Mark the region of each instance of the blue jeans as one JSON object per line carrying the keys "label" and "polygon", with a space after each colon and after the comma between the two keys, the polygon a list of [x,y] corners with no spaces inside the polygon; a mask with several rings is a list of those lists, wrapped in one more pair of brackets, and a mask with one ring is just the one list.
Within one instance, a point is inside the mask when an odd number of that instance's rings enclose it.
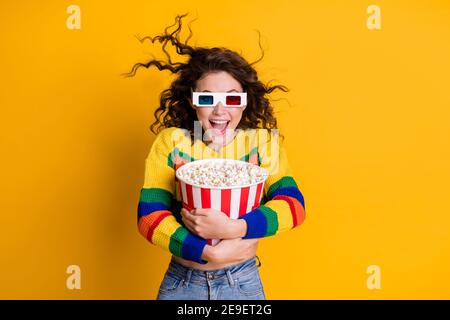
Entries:
{"label": "blue jeans", "polygon": [[[159,289],[157,300],[266,300],[265,295],[258,269],[261,265],[259,258],[256,256],[246,261],[221,269],[208,271],[191,268],[186,267],[172,260],[169,265]],[[256,264],[255,258],[258,258],[259,264]]]}

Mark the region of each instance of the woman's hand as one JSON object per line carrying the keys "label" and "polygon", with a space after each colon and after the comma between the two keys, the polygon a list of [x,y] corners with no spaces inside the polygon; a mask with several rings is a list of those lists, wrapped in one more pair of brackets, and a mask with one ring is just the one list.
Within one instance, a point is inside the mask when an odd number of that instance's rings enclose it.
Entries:
{"label": "woman's hand", "polygon": [[248,239],[237,238],[235,239],[226,240],[222,240],[215,246],[211,246],[208,251],[208,255],[204,257],[210,262],[221,264],[226,263],[237,263],[249,258],[256,253],[258,242],[258,238]]}
{"label": "woman's hand", "polygon": [[247,226],[245,221],[241,219],[230,219],[227,215],[220,211],[213,209],[194,209],[190,212],[184,208],[181,210],[182,220],[187,228],[193,233],[205,239],[231,239],[243,237],[246,234]]}

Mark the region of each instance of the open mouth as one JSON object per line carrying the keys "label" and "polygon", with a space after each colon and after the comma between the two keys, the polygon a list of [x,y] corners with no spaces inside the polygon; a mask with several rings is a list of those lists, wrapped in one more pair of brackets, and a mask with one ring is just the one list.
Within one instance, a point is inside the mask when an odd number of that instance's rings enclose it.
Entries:
{"label": "open mouth", "polygon": [[225,134],[226,130],[228,127],[230,121],[228,120],[209,120],[210,123],[212,128],[217,130],[219,131],[221,135]]}

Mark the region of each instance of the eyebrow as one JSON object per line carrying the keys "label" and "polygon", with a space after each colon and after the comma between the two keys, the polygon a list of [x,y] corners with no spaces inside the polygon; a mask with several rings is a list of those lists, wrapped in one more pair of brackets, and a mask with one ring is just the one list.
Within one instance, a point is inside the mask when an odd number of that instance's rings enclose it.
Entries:
{"label": "eyebrow", "polygon": [[[238,92],[238,90],[234,89],[227,91],[227,93],[235,91],[236,92]],[[204,91],[200,91],[203,92],[212,92],[208,90],[202,90]]]}

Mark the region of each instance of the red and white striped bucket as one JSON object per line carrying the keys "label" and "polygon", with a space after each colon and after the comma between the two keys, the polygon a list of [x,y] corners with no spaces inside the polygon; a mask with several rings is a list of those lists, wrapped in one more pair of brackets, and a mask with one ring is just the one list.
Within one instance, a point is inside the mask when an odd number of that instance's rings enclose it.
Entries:
{"label": "red and white striped bucket", "polygon": [[[197,208],[212,208],[222,212],[232,219],[236,219],[258,207],[260,203],[263,193],[264,184],[267,177],[266,173],[262,180],[257,183],[243,186],[223,187],[207,187],[190,184],[180,178],[177,173],[179,191],[182,199],[182,204],[185,209],[190,210]],[[202,162],[221,161],[229,161],[245,163],[247,165],[255,165],[244,161],[214,158],[210,159],[199,160],[187,163],[178,169],[188,169],[188,166]],[[215,239],[208,239],[208,244],[215,245],[221,240]],[[260,168],[265,172],[268,173],[266,169]]]}

